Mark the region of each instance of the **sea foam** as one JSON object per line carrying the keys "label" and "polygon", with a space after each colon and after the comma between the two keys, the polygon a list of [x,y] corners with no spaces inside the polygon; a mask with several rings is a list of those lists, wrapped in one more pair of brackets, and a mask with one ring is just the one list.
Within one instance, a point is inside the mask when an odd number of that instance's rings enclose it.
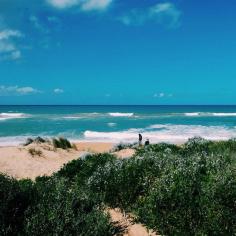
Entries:
{"label": "sea foam", "polygon": [[27,118],[28,116],[27,114],[23,113],[0,113],[0,120],[16,119],[23,118]]}
{"label": "sea foam", "polygon": [[110,116],[117,117],[131,117],[135,114],[133,113],[124,113],[117,112],[113,113],[109,113]]}
{"label": "sea foam", "polygon": [[185,116],[193,117],[198,116],[206,117],[214,116],[218,117],[216,116],[223,117],[231,117],[236,116],[236,113],[225,113],[209,112],[191,112],[189,113],[184,113]]}
{"label": "sea foam", "polygon": [[190,138],[198,136],[211,140],[225,140],[236,137],[236,128],[234,127],[230,128],[222,126],[213,126],[191,125],[180,125],[166,124],[162,125],[160,124],[150,126],[145,129],[130,129],[122,131],[112,132],[102,132],[92,131],[88,130],[84,132],[84,138],[91,141],[98,141],[115,142],[113,143],[122,142],[134,142],[138,140],[138,133],[142,133],[144,140],[149,138],[152,143],[162,142],[179,143],[185,142]]}

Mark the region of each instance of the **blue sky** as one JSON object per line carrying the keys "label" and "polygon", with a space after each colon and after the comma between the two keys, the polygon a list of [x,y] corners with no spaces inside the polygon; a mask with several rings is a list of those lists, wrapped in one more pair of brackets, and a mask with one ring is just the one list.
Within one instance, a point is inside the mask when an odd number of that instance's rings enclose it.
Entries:
{"label": "blue sky", "polygon": [[190,0],[170,0],[164,1],[154,0],[47,0],[0,0],[0,104],[236,104],[236,0],[206,0],[202,1]]}

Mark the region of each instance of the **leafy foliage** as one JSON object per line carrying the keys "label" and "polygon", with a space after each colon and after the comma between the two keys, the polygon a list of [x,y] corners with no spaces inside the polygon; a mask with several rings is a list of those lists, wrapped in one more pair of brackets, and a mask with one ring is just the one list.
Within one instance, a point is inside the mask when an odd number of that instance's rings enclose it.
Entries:
{"label": "leafy foliage", "polygon": [[136,216],[136,220],[144,224],[148,227],[164,235],[236,235],[236,229],[236,140],[214,142],[195,137],[182,146],[166,144],[157,144],[144,147],[138,147],[134,156],[128,159],[116,159],[112,154],[99,154],[87,156],[83,159],[77,159],[67,164],[59,171],[50,177],[38,177],[35,182],[28,180],[18,181],[0,174],[0,235],[114,235],[120,230],[113,225],[104,210],[105,207],[119,207],[125,212],[130,212]]}
{"label": "leafy foliage", "polygon": [[109,217],[102,211],[100,206],[94,201],[88,198],[84,193],[79,191],[79,189],[74,189],[65,178],[51,178],[36,185],[39,198],[36,205],[27,210],[25,231],[27,235],[113,235],[113,226],[109,221]]}
{"label": "leafy foliage", "polygon": [[31,181],[29,180],[18,181],[9,177],[0,174],[0,235],[17,235],[23,232],[24,228],[24,215],[26,210],[30,205],[33,201],[34,196],[33,185]]}

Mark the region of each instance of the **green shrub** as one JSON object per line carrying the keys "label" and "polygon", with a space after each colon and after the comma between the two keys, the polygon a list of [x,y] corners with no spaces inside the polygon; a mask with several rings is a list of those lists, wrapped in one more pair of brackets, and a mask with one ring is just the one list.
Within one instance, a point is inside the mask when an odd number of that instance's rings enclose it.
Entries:
{"label": "green shrub", "polygon": [[38,203],[27,211],[26,216],[26,220],[25,231],[26,235],[78,235],[113,235],[117,231],[110,222],[108,217],[104,212],[102,208],[90,199],[82,192],[77,189],[74,189],[66,179],[62,178],[51,178],[35,185],[39,194],[39,199]]}
{"label": "green shrub", "polygon": [[138,147],[136,150],[136,156],[141,156],[151,152],[155,154],[158,153],[170,153],[174,154],[179,153],[179,152],[181,149],[182,148],[173,144],[161,143],[158,144],[150,144],[152,145]]}
{"label": "green shrub", "polygon": [[116,152],[124,149],[131,148],[136,148],[138,145],[138,143],[120,143],[116,145],[115,145],[112,150],[112,152]]}
{"label": "green shrub", "polygon": [[[120,160],[116,160],[112,162],[108,162],[103,168],[98,168],[91,176],[88,180],[87,186],[89,186],[92,192],[102,192],[104,195],[104,201],[112,207],[118,207],[126,210],[130,210],[140,196],[144,195],[148,190],[152,184],[152,183],[161,173],[162,167],[167,160],[165,156],[158,155],[160,156],[151,157],[147,156],[143,158],[144,157],[135,157],[128,159]],[[161,161],[157,166],[156,164],[157,157]]]}
{"label": "green shrub", "polygon": [[18,235],[24,231],[24,214],[32,202],[33,204],[34,194],[33,185],[30,180],[18,181],[6,176],[0,174],[0,235]]}
{"label": "green shrub", "polygon": [[22,145],[27,146],[33,143],[39,144],[42,143],[48,142],[48,140],[38,136],[39,137],[33,138],[27,138],[26,142]]}
{"label": "green shrub", "polygon": [[54,148],[70,149],[72,148],[72,146],[70,142],[65,138],[61,137],[57,138],[59,139],[54,138],[52,141]]}
{"label": "green shrub", "polygon": [[56,174],[56,175],[60,177],[64,177],[69,179],[72,180],[81,170],[83,162],[83,160],[79,159],[75,160],[73,160],[70,162],[64,165]]}
{"label": "green shrub", "polygon": [[[236,179],[232,169],[228,172],[228,168],[232,168],[231,162],[228,162],[228,158],[224,159],[220,156],[210,156],[198,154],[199,155],[189,156],[185,158],[180,157],[172,163],[166,166],[166,170],[161,177],[157,179],[146,195],[140,199],[135,209],[140,221],[146,224],[151,228],[165,235],[232,235],[236,233],[236,208],[235,204],[236,194]],[[218,189],[217,193],[213,190]],[[218,180],[221,176],[221,182]]]}
{"label": "green shrub", "polygon": [[[163,235],[236,235],[236,161],[235,157],[236,149],[236,140],[214,142],[195,137],[182,146],[163,144],[150,145],[144,148],[137,148],[136,154],[130,158],[121,160],[110,154],[103,154],[89,155],[82,159],[74,160],[67,164],[59,171],[50,177],[45,176],[36,178],[35,183],[28,180],[18,181],[0,174],[0,235],[113,235],[118,234],[120,229],[111,224],[108,215],[104,213],[104,207],[118,207],[125,212],[131,212],[138,221]],[[65,147],[65,142],[55,139],[61,146]]]}
{"label": "green shrub", "polygon": [[42,156],[42,151],[40,150],[38,150],[34,148],[31,148],[27,151],[31,154],[30,155],[34,157],[35,156]]}

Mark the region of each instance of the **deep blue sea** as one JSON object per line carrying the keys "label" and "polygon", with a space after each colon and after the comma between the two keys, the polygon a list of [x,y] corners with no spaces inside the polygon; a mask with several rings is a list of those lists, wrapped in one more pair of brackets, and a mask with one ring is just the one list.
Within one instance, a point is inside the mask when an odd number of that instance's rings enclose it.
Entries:
{"label": "deep blue sea", "polygon": [[15,145],[24,142],[27,137],[32,137],[41,136],[46,137],[63,136],[71,140],[101,141],[110,142],[135,142],[138,138],[138,132],[143,135],[144,140],[148,138],[152,143],[157,142],[165,142],[178,143],[183,142],[192,137],[199,136],[212,140],[227,139],[236,137],[236,106],[0,106],[0,145]]}

